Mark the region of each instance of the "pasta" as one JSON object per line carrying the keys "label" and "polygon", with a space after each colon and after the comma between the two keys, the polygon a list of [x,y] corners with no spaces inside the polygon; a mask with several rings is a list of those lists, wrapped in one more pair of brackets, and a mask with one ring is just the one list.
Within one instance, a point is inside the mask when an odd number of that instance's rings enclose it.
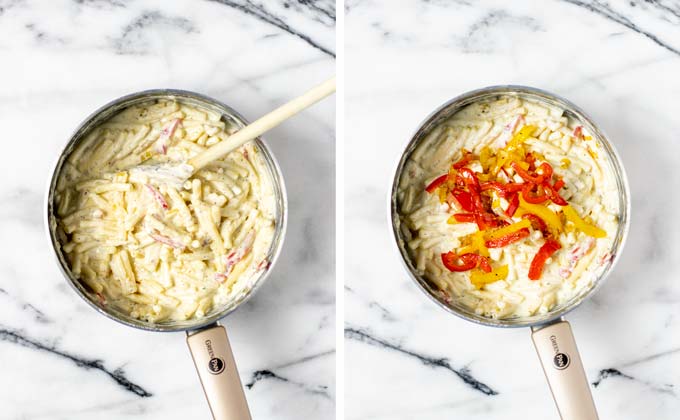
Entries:
{"label": "pasta", "polygon": [[72,273],[97,296],[103,305],[111,305],[135,318],[151,322],[176,321],[203,317],[248,291],[260,271],[268,268],[267,256],[274,237],[276,207],[271,179],[258,148],[250,142],[197,172],[181,186],[158,184],[133,167],[152,162],[184,162],[208,147],[227,138],[234,130],[215,113],[176,100],[159,100],[127,108],[96,128],[68,156],[58,179],[55,197],[57,236]]}
{"label": "pasta", "polygon": [[522,317],[546,313],[571,299],[592,284],[599,269],[611,258],[610,250],[618,228],[619,201],[616,181],[611,165],[601,147],[578,122],[567,118],[563,111],[533,100],[501,95],[493,100],[477,102],[467,106],[433,129],[412,153],[405,164],[398,186],[397,198],[399,215],[398,226],[416,270],[437,288],[443,298],[452,305],[461,305],[480,315],[493,318]]}

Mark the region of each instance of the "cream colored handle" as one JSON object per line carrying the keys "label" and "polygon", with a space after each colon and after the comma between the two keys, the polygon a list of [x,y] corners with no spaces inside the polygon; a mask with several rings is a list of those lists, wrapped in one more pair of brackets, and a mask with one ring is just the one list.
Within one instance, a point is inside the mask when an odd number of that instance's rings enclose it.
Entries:
{"label": "cream colored handle", "polygon": [[212,414],[215,420],[252,420],[226,332],[223,326],[217,325],[187,336],[187,342],[193,359]]}
{"label": "cream colored handle", "polygon": [[245,143],[256,138],[291,117],[314,104],[336,91],[336,81],[334,77],[313,88],[301,96],[285,104],[238,131],[230,136],[224,141],[218,143],[194,157],[189,162],[195,171],[200,169],[215,160],[220,158]]}
{"label": "cream colored handle", "polygon": [[598,420],[598,415],[594,403],[587,378],[579,355],[575,340],[569,323],[565,321],[560,321],[542,328],[533,330],[532,338],[546,377],[562,420]]}

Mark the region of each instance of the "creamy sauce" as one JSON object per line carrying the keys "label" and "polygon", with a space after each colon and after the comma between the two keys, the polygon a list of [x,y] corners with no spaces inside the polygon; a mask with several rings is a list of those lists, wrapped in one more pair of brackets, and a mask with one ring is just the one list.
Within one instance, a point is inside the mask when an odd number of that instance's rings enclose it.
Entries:
{"label": "creamy sauce", "polygon": [[[432,130],[413,152],[406,163],[398,185],[399,226],[406,248],[419,272],[438,288],[444,300],[455,306],[461,305],[481,315],[493,318],[523,317],[546,313],[577,296],[585,288],[589,288],[604,264],[611,257],[610,250],[618,228],[619,201],[616,180],[611,163],[597,141],[577,122],[566,118],[562,109],[556,109],[545,104],[515,97],[502,96],[494,101],[472,103]],[[464,238],[478,231],[476,223],[451,223],[450,218],[455,209],[449,204],[426,192],[424,188],[438,176],[449,171],[451,164],[462,157],[462,150],[466,149],[479,156],[483,148],[497,150],[507,145],[514,135],[526,125],[538,127],[523,144],[527,151],[539,154],[553,167],[554,173],[566,182],[560,193],[578,213],[606,232],[606,237],[595,239],[576,229],[565,229],[558,238],[562,246],[547,262],[540,280],[529,280],[528,272],[533,257],[546,240],[540,231],[532,230],[529,236],[505,247],[489,249],[491,262],[495,265],[507,265],[509,273],[505,279],[476,287],[470,282],[470,272],[451,272],[443,265],[441,254],[460,249]],[[508,208],[508,201],[493,195],[501,211]],[[560,215],[560,206],[550,202],[548,208]],[[477,162],[468,166],[474,171],[482,170]],[[508,222],[519,222],[520,218],[514,217]]]}
{"label": "creamy sauce", "polygon": [[73,274],[95,294],[103,305],[112,305],[133,317],[151,322],[174,321],[203,317],[247,293],[261,272],[270,266],[267,258],[274,236],[276,206],[271,178],[259,150],[250,142],[195,173],[182,185],[167,184],[134,169],[139,165],[185,162],[210,146],[226,139],[236,129],[225,124],[218,114],[178,101],[160,100],[126,109],[96,128],[67,158],[57,183],[55,198],[58,239]]}

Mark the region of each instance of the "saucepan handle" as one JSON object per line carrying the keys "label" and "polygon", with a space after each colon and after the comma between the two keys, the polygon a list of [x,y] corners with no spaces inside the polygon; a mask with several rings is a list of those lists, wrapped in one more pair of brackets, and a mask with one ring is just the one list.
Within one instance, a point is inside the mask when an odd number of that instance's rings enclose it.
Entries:
{"label": "saucepan handle", "polygon": [[251,420],[251,416],[236,366],[225,328],[216,324],[213,326],[191,334],[187,338],[187,342],[214,420]]}
{"label": "saucepan handle", "polygon": [[590,389],[569,322],[560,321],[540,328],[533,328],[532,339],[556,404],[562,420],[597,420],[598,416]]}

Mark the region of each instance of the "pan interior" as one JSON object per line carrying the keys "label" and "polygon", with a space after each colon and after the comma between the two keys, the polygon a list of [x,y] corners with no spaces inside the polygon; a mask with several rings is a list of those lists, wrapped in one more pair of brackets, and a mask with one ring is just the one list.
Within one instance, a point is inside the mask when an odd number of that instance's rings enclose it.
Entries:
{"label": "pan interior", "polygon": [[252,286],[244,293],[238,295],[221,306],[212,308],[204,317],[179,321],[149,322],[135,318],[111,305],[102,305],[92,291],[74,276],[64,255],[56,234],[56,219],[54,211],[54,194],[61,170],[69,155],[87,136],[92,130],[126,108],[163,99],[176,100],[220,114],[223,121],[234,127],[241,128],[248,124],[246,120],[230,107],[208,97],[188,91],[174,90],[150,90],[136,93],[119,98],[103,106],[88,117],[76,130],[60,156],[53,172],[46,198],[46,225],[51,243],[56,255],[60,269],[76,292],[92,307],[107,317],[129,326],[152,331],[177,331],[200,328],[211,324],[227,315],[250,297],[268,276],[280,252],[286,227],[287,206],[285,188],[280,170],[272,154],[262,140],[257,139],[253,142],[264,162],[264,169],[272,181],[276,213],[274,237],[266,257],[271,263],[269,269],[260,271],[257,277],[251,281]]}
{"label": "pan interior", "polygon": [[[523,327],[544,324],[561,317],[584,301],[600,286],[618,260],[628,231],[630,207],[629,190],[625,173],[621,162],[615,150],[600,129],[575,105],[550,93],[538,89],[521,86],[492,86],[464,94],[444,104],[430,115],[412,137],[398,165],[393,181],[390,198],[390,215],[393,233],[402,261],[410,275],[424,292],[437,304],[448,311],[467,320],[484,325],[499,327]],[[504,318],[500,319],[485,317],[460,304],[448,303],[435,285],[419,273],[405,245],[405,240],[401,232],[397,194],[401,176],[406,163],[413,152],[432,130],[466,106],[476,102],[492,100],[500,96],[514,96],[540,102],[566,110],[564,115],[580,123],[592,134],[594,139],[600,144],[616,180],[619,200],[619,225],[611,249],[612,258],[595,272],[595,279],[588,288],[584,288],[570,300],[554,307],[549,312],[525,317]]]}

